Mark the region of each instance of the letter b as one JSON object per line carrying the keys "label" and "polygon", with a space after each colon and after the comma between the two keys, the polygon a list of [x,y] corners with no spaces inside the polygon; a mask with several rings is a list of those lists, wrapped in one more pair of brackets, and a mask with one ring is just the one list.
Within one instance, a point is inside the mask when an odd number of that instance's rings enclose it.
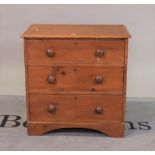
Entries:
{"label": "letter b", "polygon": [[[0,127],[17,127],[20,126],[21,123],[17,120],[20,120],[22,118],[20,116],[12,115],[0,115],[1,116],[3,116],[2,123],[1,121]],[[6,126],[7,122],[12,122],[13,122],[13,125],[7,126]],[[11,117],[16,117],[13,119],[8,119]],[[11,124],[12,124],[12,123],[11,123]]]}

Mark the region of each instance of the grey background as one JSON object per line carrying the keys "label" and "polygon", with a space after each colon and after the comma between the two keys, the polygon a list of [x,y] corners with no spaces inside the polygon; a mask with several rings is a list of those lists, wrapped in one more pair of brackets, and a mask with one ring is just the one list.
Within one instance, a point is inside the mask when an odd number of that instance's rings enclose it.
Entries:
{"label": "grey background", "polygon": [[0,5],[0,95],[25,95],[25,87],[24,64],[23,45],[23,41],[21,35],[26,29],[29,25],[34,23],[37,24],[94,24],[125,24],[128,28],[132,36],[129,42],[129,51],[128,72],[127,95],[129,97],[155,97],[155,5]]}

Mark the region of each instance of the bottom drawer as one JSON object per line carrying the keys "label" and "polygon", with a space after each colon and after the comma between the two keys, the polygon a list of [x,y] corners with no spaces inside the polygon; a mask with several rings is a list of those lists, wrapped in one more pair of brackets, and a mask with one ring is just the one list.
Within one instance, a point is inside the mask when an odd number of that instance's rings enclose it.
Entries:
{"label": "bottom drawer", "polygon": [[29,97],[29,106],[30,118],[29,116],[30,121],[43,122],[92,122],[117,121],[121,121],[122,119],[122,108],[123,100],[122,96],[114,95],[34,95],[30,94]]}

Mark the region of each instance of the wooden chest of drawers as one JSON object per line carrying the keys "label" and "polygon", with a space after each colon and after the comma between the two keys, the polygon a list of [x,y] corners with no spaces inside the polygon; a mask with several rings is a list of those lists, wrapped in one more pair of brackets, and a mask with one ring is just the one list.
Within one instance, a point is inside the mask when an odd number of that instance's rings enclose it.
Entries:
{"label": "wooden chest of drawers", "polygon": [[124,136],[124,117],[125,113],[126,91],[127,56],[128,52],[128,39],[130,35],[124,25],[31,25],[23,35],[24,39],[25,55],[26,89],[27,103],[28,135],[40,135],[55,129],[62,128],[87,128],[100,131],[109,136],[116,137],[120,137]]}

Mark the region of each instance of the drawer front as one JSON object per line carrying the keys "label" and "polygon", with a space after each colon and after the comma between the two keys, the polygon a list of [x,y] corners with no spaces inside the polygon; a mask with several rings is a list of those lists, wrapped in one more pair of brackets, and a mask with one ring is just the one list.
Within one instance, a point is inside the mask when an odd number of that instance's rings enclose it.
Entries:
{"label": "drawer front", "polygon": [[47,91],[79,91],[83,92],[87,91],[100,92],[114,92],[119,93],[123,91],[123,67],[111,67],[91,66],[81,66],[83,67],[77,66],[76,67],[70,66],[63,66],[43,67],[38,67],[30,66],[28,67],[29,77],[29,82],[28,82],[30,90],[37,91],[41,90],[46,92]]}
{"label": "drawer front", "polygon": [[27,40],[27,42],[28,64],[33,65],[47,65],[55,63],[94,63],[115,64],[123,64],[124,62],[124,41],[119,39],[113,40],[108,40],[110,39],[104,40],[96,40],[98,39],[91,40],[87,39],[87,40],[80,40],[75,39],[69,40],[63,40],[59,39],[61,40]]}
{"label": "drawer front", "polygon": [[35,95],[31,95],[31,93],[29,97],[30,107],[30,121],[49,122],[92,122],[114,121],[121,121],[122,117],[122,96],[104,95],[90,95],[92,96],[86,95]]}

